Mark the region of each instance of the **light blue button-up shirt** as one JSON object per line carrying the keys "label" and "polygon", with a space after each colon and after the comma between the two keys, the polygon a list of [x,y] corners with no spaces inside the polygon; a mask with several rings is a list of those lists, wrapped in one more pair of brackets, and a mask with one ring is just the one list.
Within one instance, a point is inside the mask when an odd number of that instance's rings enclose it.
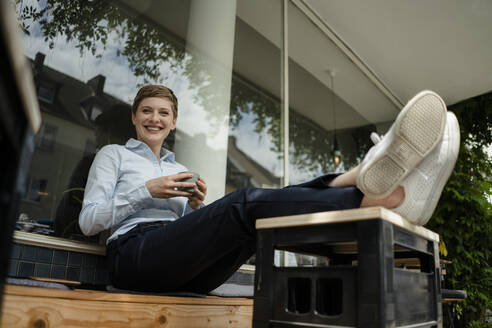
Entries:
{"label": "light blue button-up shirt", "polygon": [[97,153],[89,172],[82,208],[79,217],[79,224],[83,233],[87,235],[94,235],[106,229],[111,229],[111,235],[108,239],[107,243],[128,231],[140,223],[169,220],[175,220],[192,211],[186,197],[175,197],[166,199],[152,198],[145,184],[148,180],[187,171],[186,167],[175,161],[174,153],[162,147],[159,160],[145,143],[131,138],[125,145],[108,145],[104,147]]}

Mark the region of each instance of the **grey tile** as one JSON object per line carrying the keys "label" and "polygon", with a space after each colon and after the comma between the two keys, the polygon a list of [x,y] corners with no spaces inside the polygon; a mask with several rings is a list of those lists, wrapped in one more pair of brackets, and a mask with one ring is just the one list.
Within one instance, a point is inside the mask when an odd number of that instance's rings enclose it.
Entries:
{"label": "grey tile", "polygon": [[82,253],[70,252],[69,253],[69,260],[68,262],[70,266],[75,266],[80,267],[82,263]]}
{"label": "grey tile", "polygon": [[87,268],[82,267],[80,275],[80,281],[83,283],[95,284],[94,283],[95,269],[91,268],[85,269]]}
{"label": "grey tile", "polygon": [[20,258],[21,248],[21,246],[17,244],[12,244],[10,254],[10,258],[12,259],[16,259]]}
{"label": "grey tile", "polygon": [[18,264],[18,260],[9,260],[8,263],[8,271],[7,275],[11,277],[13,277],[17,276]]}
{"label": "grey tile", "polygon": [[19,264],[18,276],[21,277],[28,277],[33,276],[34,272],[34,263],[32,262],[28,262],[20,261]]}
{"label": "grey tile", "polygon": [[96,255],[88,254],[84,254],[83,256],[82,267],[89,268],[94,268],[96,264]]}
{"label": "grey tile", "polygon": [[66,279],[66,266],[60,265],[52,265],[51,272],[51,278],[60,279]]}
{"label": "grey tile", "polygon": [[102,270],[96,269],[95,276],[95,281],[94,283],[98,285],[107,285],[109,282],[109,278],[108,271],[105,269]]}
{"label": "grey tile", "polygon": [[66,279],[68,280],[75,281],[79,281],[80,279],[80,271],[81,271],[79,267],[69,267],[67,268],[67,272]]}
{"label": "grey tile", "polygon": [[102,256],[96,255],[96,268],[103,269],[101,268],[106,268],[107,264],[106,263],[106,256]]}
{"label": "grey tile", "polygon": [[53,263],[55,264],[66,265],[67,263],[68,255],[68,251],[59,250],[55,250],[54,252],[53,259]]}
{"label": "grey tile", "polygon": [[50,276],[50,271],[51,267],[50,264],[36,263],[35,265],[34,276],[39,277],[44,277],[49,278]]}
{"label": "grey tile", "polygon": [[34,261],[36,260],[36,253],[37,247],[33,246],[24,245],[23,247],[22,245],[21,258],[21,259],[25,260]]}
{"label": "grey tile", "polygon": [[53,254],[53,250],[48,248],[40,247],[37,250],[37,262],[46,263],[51,263],[52,256]]}

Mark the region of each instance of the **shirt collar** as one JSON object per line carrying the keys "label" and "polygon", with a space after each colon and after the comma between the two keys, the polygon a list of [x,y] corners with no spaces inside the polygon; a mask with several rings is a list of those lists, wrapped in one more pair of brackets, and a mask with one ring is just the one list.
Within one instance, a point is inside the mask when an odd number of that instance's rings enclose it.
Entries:
{"label": "shirt collar", "polygon": [[[133,138],[130,138],[125,145],[126,148],[131,150],[134,149],[140,148],[144,149],[147,148],[150,152],[150,149],[147,144],[143,142]],[[162,147],[160,151],[160,156],[161,161],[174,162],[175,162],[175,154],[171,151],[167,150],[166,148]]]}

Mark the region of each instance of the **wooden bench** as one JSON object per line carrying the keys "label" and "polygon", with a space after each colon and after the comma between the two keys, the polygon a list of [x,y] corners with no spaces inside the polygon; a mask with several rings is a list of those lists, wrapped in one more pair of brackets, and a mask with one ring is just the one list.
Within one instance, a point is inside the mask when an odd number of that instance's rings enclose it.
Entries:
{"label": "wooden bench", "polygon": [[223,298],[211,296],[205,298],[179,297],[111,293],[99,291],[85,290],[63,290],[33,287],[6,285],[3,302],[3,308],[0,320],[0,327],[10,328],[87,327],[115,327],[119,328],[130,327],[134,328],[145,327],[205,327],[209,328],[228,327],[251,327],[252,319],[253,300],[244,298]]}

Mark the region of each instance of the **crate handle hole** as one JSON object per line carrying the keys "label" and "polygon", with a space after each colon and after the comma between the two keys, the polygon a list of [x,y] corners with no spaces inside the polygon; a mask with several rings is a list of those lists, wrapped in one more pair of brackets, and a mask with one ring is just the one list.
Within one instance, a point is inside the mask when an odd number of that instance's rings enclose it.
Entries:
{"label": "crate handle hole", "polygon": [[316,298],[316,310],[318,314],[329,316],[333,316],[342,314],[343,308],[343,283],[342,279],[337,278],[333,279],[317,279]]}
{"label": "crate handle hole", "polygon": [[291,277],[293,278],[288,278],[288,294],[287,311],[293,313],[299,314],[308,313],[311,307],[311,280],[308,278]]}

